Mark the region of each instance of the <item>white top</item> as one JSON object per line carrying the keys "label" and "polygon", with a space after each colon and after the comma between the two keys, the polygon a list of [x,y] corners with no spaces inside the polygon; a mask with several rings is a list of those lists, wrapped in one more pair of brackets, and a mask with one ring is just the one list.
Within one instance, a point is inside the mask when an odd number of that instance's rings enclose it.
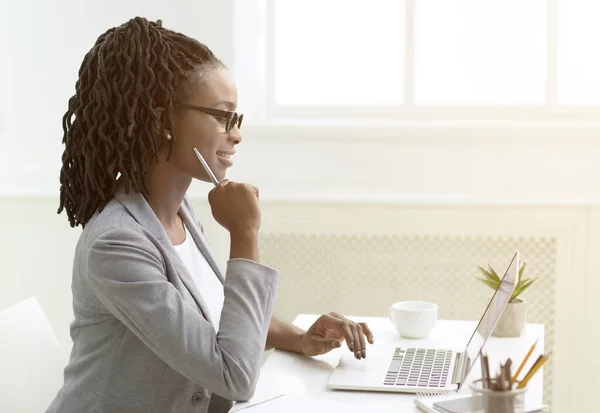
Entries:
{"label": "white top", "polygon": [[185,229],[186,237],[183,243],[178,245],[173,246],[191,275],[198,288],[202,297],[207,305],[209,312],[214,324],[215,331],[218,331],[224,300],[224,290],[223,285],[214,271],[194,241],[186,225]]}

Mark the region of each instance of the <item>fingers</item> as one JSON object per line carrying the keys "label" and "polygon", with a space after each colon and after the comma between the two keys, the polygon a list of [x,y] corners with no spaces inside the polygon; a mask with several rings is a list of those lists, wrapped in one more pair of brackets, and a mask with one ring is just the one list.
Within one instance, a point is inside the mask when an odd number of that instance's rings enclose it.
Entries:
{"label": "fingers", "polygon": [[224,179],[221,181],[216,185],[209,191],[209,197],[216,191],[217,191],[223,188],[229,184],[230,182],[229,180],[225,179]]}
{"label": "fingers", "polygon": [[354,334],[350,327],[350,323],[347,323],[349,322],[343,320],[339,320],[339,324],[342,331],[343,336],[345,337],[348,348],[351,352],[355,352],[355,339]]}
{"label": "fingers", "polygon": [[359,337],[360,347],[361,345],[360,353],[358,353],[359,358],[366,358],[366,345],[364,332],[363,328],[360,324],[356,324],[356,330]]}
{"label": "fingers", "polygon": [[237,189],[244,188],[249,191],[255,194],[258,200],[259,192],[258,188],[252,185],[242,183],[232,182],[227,179],[223,179],[209,191],[209,201],[211,197],[215,192],[221,191],[228,187],[228,189]]}
{"label": "fingers", "polygon": [[354,355],[359,361],[362,357],[363,352],[364,348],[364,337],[361,341],[361,338],[362,332],[359,331],[358,325],[350,321],[349,325],[353,335],[354,339]]}
{"label": "fingers", "polygon": [[326,340],[330,343],[323,346],[326,348],[330,347],[333,348],[337,348],[341,347],[341,342],[338,340]]}
{"label": "fingers", "polygon": [[366,336],[369,343],[372,344],[374,343],[374,337],[372,332],[366,323],[362,322],[361,323],[357,323],[362,327],[364,335]]}
{"label": "fingers", "polygon": [[236,183],[236,185],[241,185],[244,187],[248,190],[255,194],[256,198],[259,199],[259,191],[257,187],[250,184],[242,183]]}
{"label": "fingers", "polygon": [[343,317],[339,318],[342,330],[346,339],[349,350],[354,353],[354,354],[357,359],[366,358],[366,345],[364,339],[364,335],[362,331],[362,327],[348,319]]}
{"label": "fingers", "polygon": [[209,202],[213,196],[214,193],[222,190],[231,182],[226,179],[224,179],[221,181],[210,190],[208,194]]}
{"label": "fingers", "polygon": [[336,330],[346,339],[349,350],[352,351],[357,359],[366,358],[366,353],[367,341],[372,345],[374,341],[372,332],[365,322],[356,323],[335,312],[328,313],[330,314],[322,316],[323,320],[334,325]]}

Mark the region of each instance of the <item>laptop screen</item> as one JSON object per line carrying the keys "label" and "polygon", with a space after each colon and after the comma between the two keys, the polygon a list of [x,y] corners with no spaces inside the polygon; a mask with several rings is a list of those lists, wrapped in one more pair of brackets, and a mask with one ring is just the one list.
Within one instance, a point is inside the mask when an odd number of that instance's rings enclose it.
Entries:
{"label": "laptop screen", "polygon": [[505,273],[499,286],[490,301],[466,347],[466,353],[468,362],[463,380],[468,374],[475,363],[485,343],[490,336],[510,299],[515,289],[518,282],[519,264],[519,253],[517,252],[514,256]]}

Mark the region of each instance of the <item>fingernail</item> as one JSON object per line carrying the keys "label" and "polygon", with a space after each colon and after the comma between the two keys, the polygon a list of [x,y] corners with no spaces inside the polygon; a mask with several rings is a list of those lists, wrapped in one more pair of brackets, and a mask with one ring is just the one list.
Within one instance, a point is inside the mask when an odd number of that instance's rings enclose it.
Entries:
{"label": "fingernail", "polygon": [[362,350],[362,358],[366,358],[366,350]]}
{"label": "fingernail", "polygon": [[361,352],[357,353],[357,359],[361,360],[359,359],[361,359],[361,354],[359,353]]}
{"label": "fingernail", "polygon": [[333,348],[339,348],[341,345],[342,344],[338,341],[334,341],[332,344]]}
{"label": "fingernail", "polygon": [[354,349],[354,345],[355,344],[351,343],[349,345],[350,352],[351,350],[353,353]]}

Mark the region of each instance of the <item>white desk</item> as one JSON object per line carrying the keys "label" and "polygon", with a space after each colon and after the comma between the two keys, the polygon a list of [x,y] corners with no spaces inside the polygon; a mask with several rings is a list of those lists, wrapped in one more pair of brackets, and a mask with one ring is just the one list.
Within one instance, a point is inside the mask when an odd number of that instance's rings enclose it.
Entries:
{"label": "white desk", "polygon": [[[421,412],[414,404],[414,395],[397,393],[365,392],[331,390],[327,388],[327,382],[334,367],[338,364],[341,351],[349,351],[346,346],[324,355],[311,358],[280,351],[274,351],[261,368],[261,376],[257,386],[256,397],[277,393],[295,394],[312,398],[319,398],[346,404],[370,406],[367,411],[382,413]],[[391,322],[386,318],[362,317],[348,317],[355,321],[366,321],[374,333],[375,344],[367,346],[367,361],[370,354],[393,354],[389,351],[396,346],[441,346],[447,348],[464,348],[475,327],[475,322],[439,320],[430,338],[426,340],[414,340],[400,339]],[[544,326],[539,324],[527,324],[525,334],[519,338],[491,338],[485,348],[490,357],[490,366],[499,366],[498,361],[511,357],[514,363],[520,363],[535,340],[540,340],[528,363],[532,363],[544,349]],[[543,383],[543,376],[540,371],[530,383],[526,398],[526,404],[540,405],[542,401]],[[304,314],[297,317],[294,324],[304,329],[308,328],[318,316]],[[469,377],[470,381],[480,378],[480,370],[477,365]]]}

